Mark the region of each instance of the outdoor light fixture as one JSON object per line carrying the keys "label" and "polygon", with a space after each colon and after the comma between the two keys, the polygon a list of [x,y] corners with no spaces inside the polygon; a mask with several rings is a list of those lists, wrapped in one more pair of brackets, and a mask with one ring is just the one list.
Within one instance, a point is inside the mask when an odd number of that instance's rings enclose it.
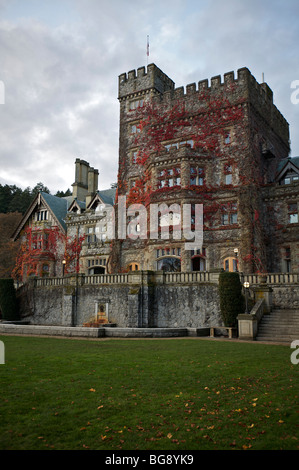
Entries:
{"label": "outdoor light fixture", "polygon": [[238,255],[238,248],[234,248],[234,251],[235,255]]}
{"label": "outdoor light fixture", "polygon": [[248,294],[249,284],[250,286],[249,282],[245,281],[243,285],[245,289],[245,302],[246,308],[245,313],[247,314],[249,313],[248,308]]}
{"label": "outdoor light fixture", "polygon": [[62,262],[63,268],[63,275],[64,277],[65,269],[66,261],[65,258]]}

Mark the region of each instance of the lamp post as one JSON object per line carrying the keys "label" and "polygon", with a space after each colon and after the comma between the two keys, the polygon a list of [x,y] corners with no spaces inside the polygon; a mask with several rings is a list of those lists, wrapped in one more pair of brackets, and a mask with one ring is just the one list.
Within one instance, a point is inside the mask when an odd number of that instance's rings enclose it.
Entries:
{"label": "lamp post", "polygon": [[66,261],[64,258],[62,262],[63,270],[63,276],[64,278],[65,270]]}
{"label": "lamp post", "polygon": [[234,253],[236,261],[236,272],[238,272],[238,248],[234,248]]}
{"label": "lamp post", "polygon": [[248,296],[249,282],[245,281],[243,285],[245,289],[245,301],[246,309],[245,313],[247,314],[249,313],[248,308]]}

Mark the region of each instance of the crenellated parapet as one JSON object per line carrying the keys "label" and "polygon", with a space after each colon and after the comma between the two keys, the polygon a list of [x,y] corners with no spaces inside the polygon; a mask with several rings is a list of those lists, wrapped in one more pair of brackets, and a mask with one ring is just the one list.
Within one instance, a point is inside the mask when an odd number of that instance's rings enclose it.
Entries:
{"label": "crenellated parapet", "polygon": [[119,76],[119,99],[122,99],[152,91],[162,94],[168,90],[174,89],[174,82],[154,64],[148,64],[146,73],[145,67],[141,67],[136,70],[129,71],[128,73],[124,73]]}
{"label": "crenellated parapet", "polygon": [[259,83],[251,73],[249,69],[245,67],[238,69],[236,74],[232,71],[226,73],[222,76],[218,75],[211,78],[202,80],[197,83],[191,83],[187,85],[176,88],[174,82],[154,64],[149,64],[146,69],[142,67],[119,76],[119,101],[132,100],[150,93],[154,103],[163,103],[167,106],[171,106],[182,100],[186,105],[186,109],[190,108],[194,112],[200,111],[200,106],[205,103],[200,97],[204,97],[206,101],[217,99],[227,100],[233,105],[239,105],[250,103],[250,105],[263,120],[267,122],[280,138],[286,143],[289,141],[289,124],[273,103],[273,93],[270,87],[265,83]]}

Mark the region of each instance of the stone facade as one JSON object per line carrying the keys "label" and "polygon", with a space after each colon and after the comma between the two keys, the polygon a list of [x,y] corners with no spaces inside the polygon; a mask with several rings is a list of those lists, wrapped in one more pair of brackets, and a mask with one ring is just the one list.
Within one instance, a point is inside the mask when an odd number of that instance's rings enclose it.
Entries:
{"label": "stone facade", "polygon": [[[118,196],[123,195],[132,203],[142,202],[148,207],[152,204],[204,204],[203,245],[195,250],[185,250],[184,237],[178,240],[170,236],[165,242],[161,235],[155,240],[147,239],[138,245],[130,240],[116,241],[113,247],[118,254],[112,268],[117,271],[136,265],[140,269],[175,269],[183,271],[223,269],[247,272],[265,271],[278,272],[298,269],[298,221],[291,226],[286,215],[286,200],[292,200],[295,205],[299,204],[299,183],[294,180],[291,188],[286,188],[277,177],[279,165],[286,163],[289,152],[289,131],[287,122],[273,103],[273,93],[266,83],[259,84],[247,68],[238,70],[236,78],[233,72],[212,78],[209,85],[208,80],[176,89],[174,82],[152,63],[145,71],[144,67],[119,76],[120,130]],[[288,239],[291,262],[285,263],[285,246]],[[272,203],[281,216],[279,222],[273,214]],[[285,235],[277,231],[280,224],[287,229]]]}
{"label": "stone facade", "polygon": [[[14,239],[21,237],[27,226],[39,238],[33,253],[35,270],[24,269],[24,285],[19,292],[23,318],[28,317],[33,324],[72,326],[112,323],[121,328],[201,328],[221,323],[216,272],[221,270],[238,271],[254,277],[256,272],[277,273],[299,273],[299,157],[289,158],[289,125],[273,103],[273,94],[266,83],[259,84],[246,68],[220,76],[176,89],[174,82],[153,63],[145,71],[144,67],[119,76],[120,127],[119,146],[119,164],[117,188],[98,190],[98,183],[103,186],[99,173],[84,160],[77,159],[72,197],[62,199],[42,193],[36,197],[14,234]],[[298,308],[298,279],[288,286],[286,282],[271,282],[274,302],[278,307]],[[203,205],[203,239],[191,249],[185,244],[190,241],[183,229],[182,218],[184,205],[190,209],[190,232],[195,235],[197,207]],[[58,230],[60,237],[55,249],[51,249],[46,237],[49,230]],[[150,234],[152,206],[158,208],[156,232]],[[80,248],[71,259],[67,249],[71,242]],[[38,278],[27,283],[29,273]],[[258,284],[256,277],[250,284]],[[145,219],[140,218],[145,209]]]}

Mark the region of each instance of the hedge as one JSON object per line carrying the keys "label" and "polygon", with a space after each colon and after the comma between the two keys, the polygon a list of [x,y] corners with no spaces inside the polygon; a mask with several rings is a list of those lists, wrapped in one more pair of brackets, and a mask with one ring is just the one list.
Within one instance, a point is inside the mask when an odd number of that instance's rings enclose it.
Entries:
{"label": "hedge", "polygon": [[14,283],[13,279],[0,279],[0,308],[2,320],[8,320],[10,321],[19,319],[19,315],[18,306],[15,289],[14,287]]}
{"label": "hedge", "polygon": [[235,272],[221,272],[219,276],[219,287],[220,303],[221,315],[225,326],[232,327],[237,327],[237,317],[239,314],[244,312],[244,297],[242,294],[242,286],[240,280],[239,274]]}

